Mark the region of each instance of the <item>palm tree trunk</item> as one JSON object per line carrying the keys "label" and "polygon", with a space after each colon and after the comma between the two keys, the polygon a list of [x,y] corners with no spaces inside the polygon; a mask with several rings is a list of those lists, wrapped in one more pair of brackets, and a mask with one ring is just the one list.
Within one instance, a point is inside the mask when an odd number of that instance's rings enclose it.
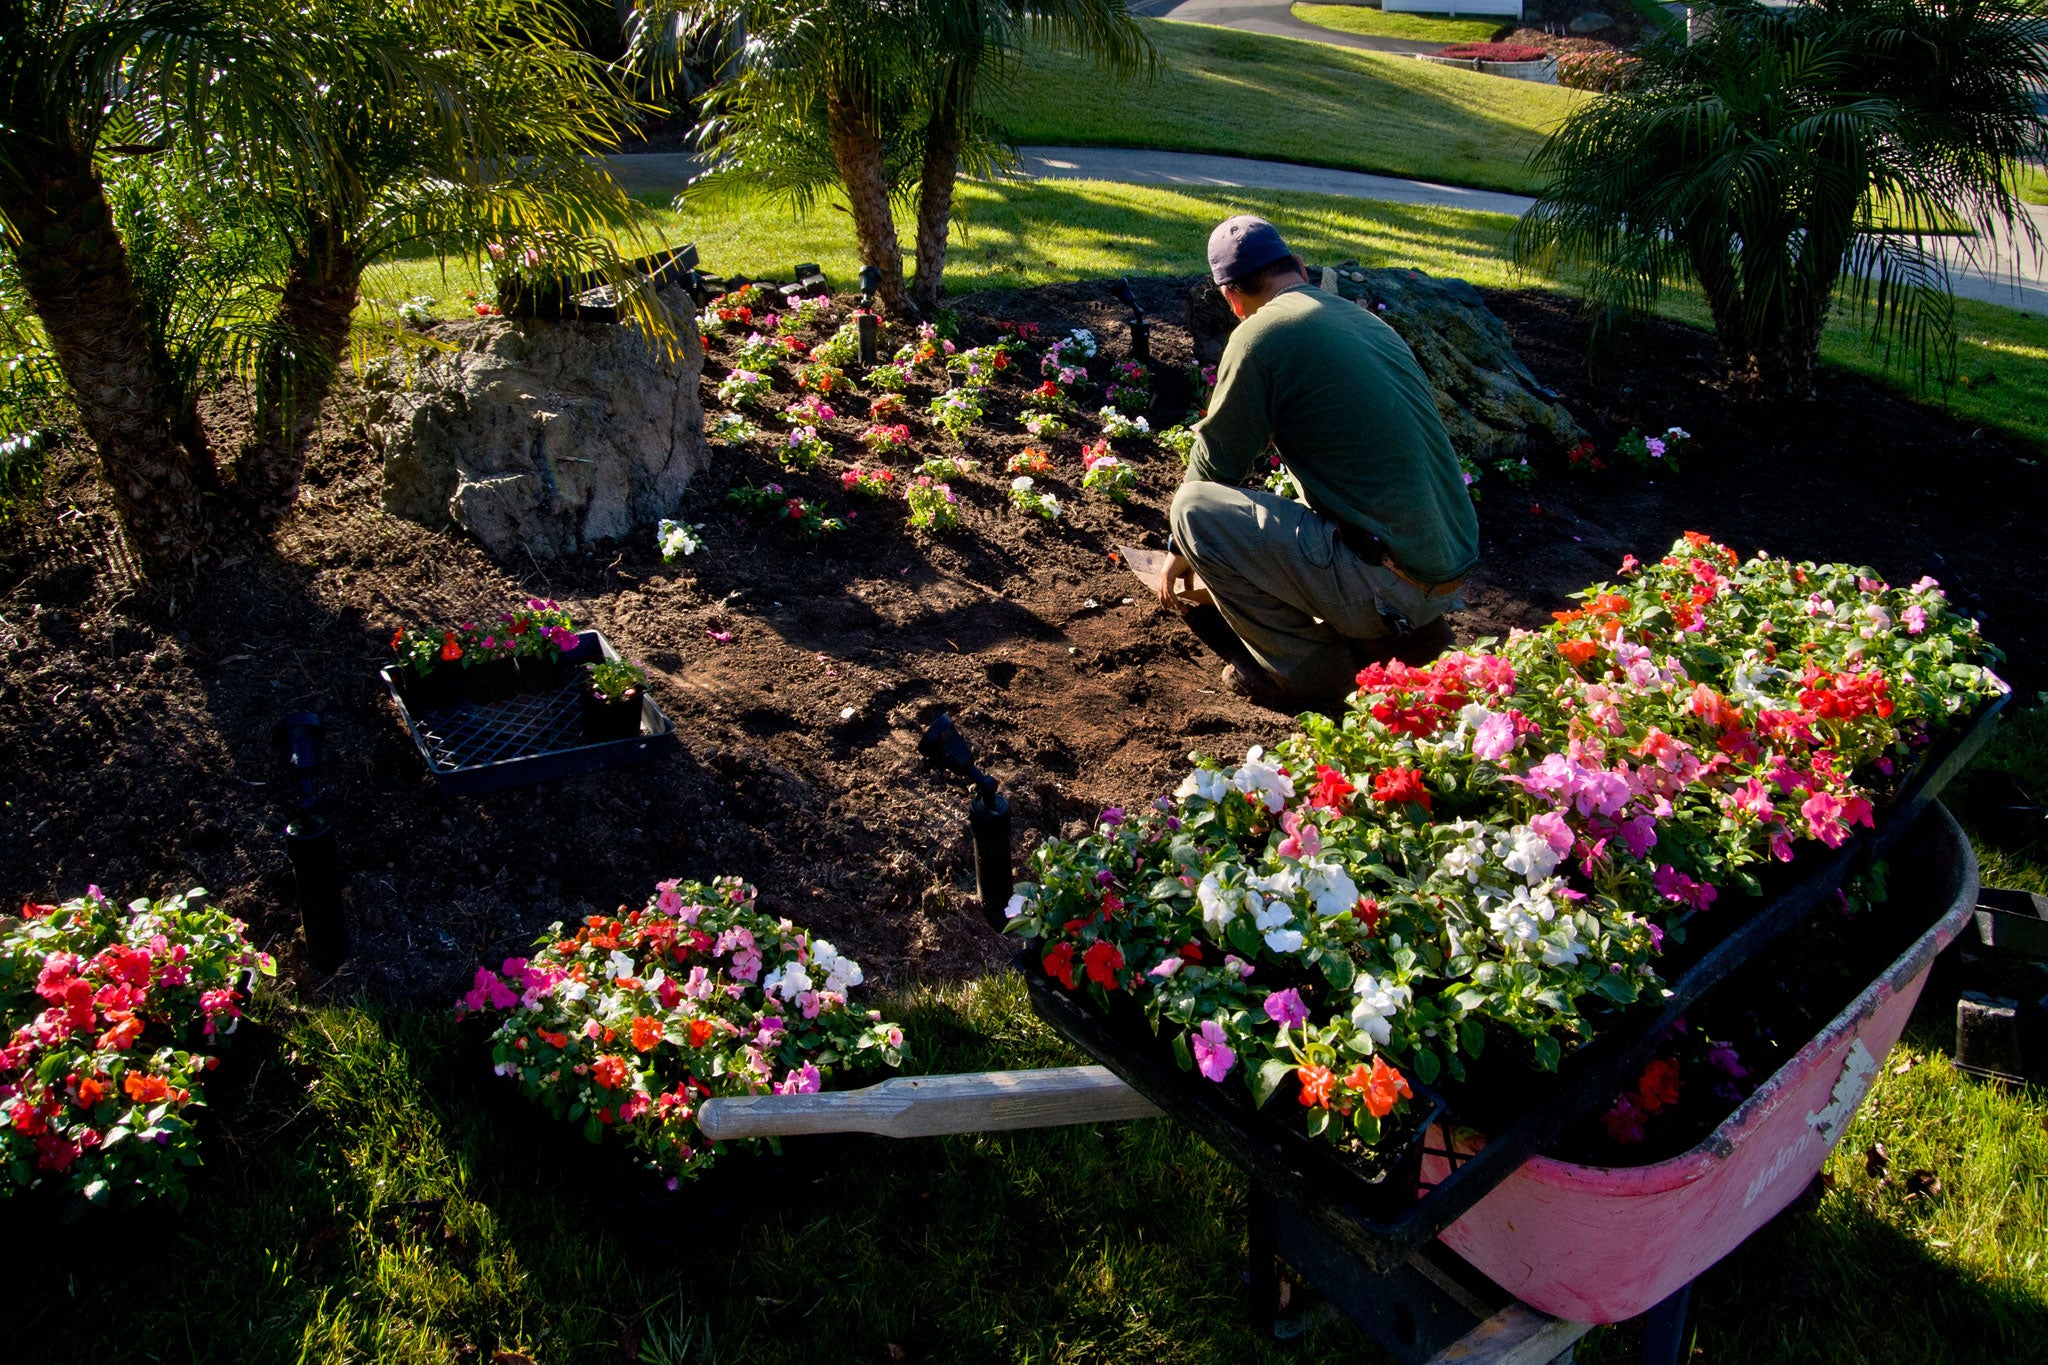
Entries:
{"label": "palm tree trunk", "polygon": [[278,334],[265,348],[256,377],[255,431],[233,464],[235,492],[249,514],[261,525],[274,526],[296,500],[308,445],[324,400],[345,355],[359,295],[360,271],[353,251],[325,217],[314,218],[305,250],[288,267],[275,324]]}
{"label": "palm tree trunk", "polygon": [[876,266],[882,274],[877,296],[883,311],[899,316],[911,316],[915,311],[905,290],[901,251],[891,207],[882,139],[856,116],[854,102],[836,92],[828,100],[828,125],[834,161],[849,200],[862,264]]}
{"label": "palm tree trunk", "polygon": [[917,224],[917,266],[910,290],[912,303],[926,315],[936,310],[942,297],[951,213],[961,153],[965,142],[965,102],[960,96],[958,79],[949,80],[928,121],[920,179]]}
{"label": "palm tree trunk", "polygon": [[208,539],[204,497],[215,485],[214,471],[202,451],[176,439],[180,421],[152,355],[144,309],[102,185],[87,155],[73,147],[17,150],[25,176],[0,176],[0,210],[19,233],[15,256],[27,296],[47,333],[126,535],[146,574],[175,579],[193,571]]}

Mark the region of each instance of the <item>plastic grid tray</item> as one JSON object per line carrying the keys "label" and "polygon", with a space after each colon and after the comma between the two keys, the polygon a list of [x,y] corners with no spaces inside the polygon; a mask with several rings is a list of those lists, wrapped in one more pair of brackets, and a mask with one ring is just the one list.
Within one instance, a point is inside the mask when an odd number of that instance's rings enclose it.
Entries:
{"label": "plastic grid tray", "polygon": [[[583,739],[580,669],[555,691],[517,694],[501,700],[413,712],[407,705],[393,668],[385,667],[380,675],[430,774],[443,792],[466,795],[628,765],[643,760],[674,737],[674,726],[648,693],[643,693],[640,734],[594,743]],[[620,658],[599,631],[582,631],[577,648],[564,657],[573,664]]]}

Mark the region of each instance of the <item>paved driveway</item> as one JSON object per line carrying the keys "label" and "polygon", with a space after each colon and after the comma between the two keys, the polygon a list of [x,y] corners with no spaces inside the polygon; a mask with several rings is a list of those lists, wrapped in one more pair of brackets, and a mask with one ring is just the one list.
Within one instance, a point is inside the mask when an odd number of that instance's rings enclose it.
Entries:
{"label": "paved driveway", "polygon": [[1291,0],[1138,0],[1129,7],[1139,15],[1210,25],[1376,51],[1411,54],[1437,51],[1444,43],[1353,34],[1309,24],[1291,15]]}

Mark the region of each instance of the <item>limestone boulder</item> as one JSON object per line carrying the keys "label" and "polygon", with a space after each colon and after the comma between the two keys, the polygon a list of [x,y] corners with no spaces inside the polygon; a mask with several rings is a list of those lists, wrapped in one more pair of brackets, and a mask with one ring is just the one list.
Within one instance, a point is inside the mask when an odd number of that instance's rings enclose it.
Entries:
{"label": "limestone boulder", "polygon": [[[1311,267],[1310,277],[1378,315],[1408,342],[1428,380],[1454,450],[1477,464],[1488,465],[1568,448],[1585,438],[1584,430],[1519,358],[1507,329],[1468,282],[1404,268],[1365,269],[1351,259],[1333,267]],[[1215,286],[1204,279],[1189,290],[1188,325],[1198,355],[1206,362],[1216,359],[1237,321]]]}
{"label": "limestone boulder", "polygon": [[710,463],[698,386],[705,352],[683,299],[675,310],[683,324],[672,354],[627,325],[491,317],[440,325],[432,333],[436,346],[382,362],[367,375],[369,434],[384,458],[382,503],[386,511],[433,526],[452,522],[477,538],[494,558],[510,563],[567,557],[644,532],[675,512],[691,479]]}

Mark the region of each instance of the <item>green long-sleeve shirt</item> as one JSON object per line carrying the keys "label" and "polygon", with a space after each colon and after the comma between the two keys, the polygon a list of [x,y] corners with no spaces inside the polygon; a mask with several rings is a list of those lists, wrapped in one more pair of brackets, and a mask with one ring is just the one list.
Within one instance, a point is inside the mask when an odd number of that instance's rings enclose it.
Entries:
{"label": "green long-sleeve shirt", "polygon": [[1236,328],[1225,347],[1208,415],[1198,423],[1187,479],[1240,484],[1270,442],[1299,483],[1309,507],[1377,535],[1402,570],[1428,584],[1447,582],[1471,570],[1478,557],[1477,517],[1426,380],[1409,347],[1391,327],[1355,303],[1303,284],[1282,292]]}

